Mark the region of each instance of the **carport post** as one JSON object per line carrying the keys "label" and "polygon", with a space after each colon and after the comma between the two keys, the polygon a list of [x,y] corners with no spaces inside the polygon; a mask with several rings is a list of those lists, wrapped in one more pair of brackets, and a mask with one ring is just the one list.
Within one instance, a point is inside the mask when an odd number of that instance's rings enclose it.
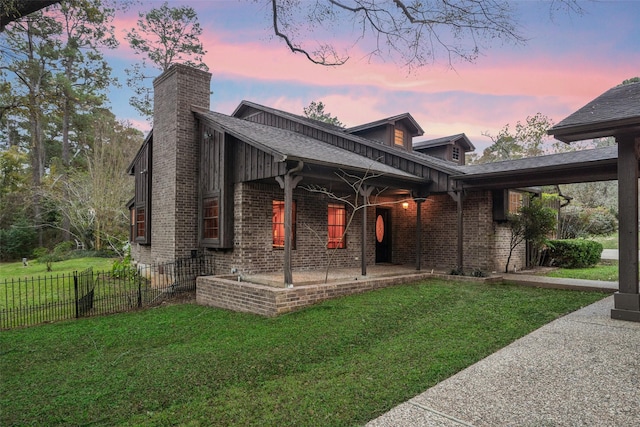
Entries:
{"label": "carport post", "polygon": [[619,291],[614,294],[614,307],[611,312],[611,318],[633,321],[640,321],[640,299],[638,283],[638,233],[639,229],[638,224],[638,165],[640,138],[628,135],[616,137],[618,148],[618,187],[619,221]]}

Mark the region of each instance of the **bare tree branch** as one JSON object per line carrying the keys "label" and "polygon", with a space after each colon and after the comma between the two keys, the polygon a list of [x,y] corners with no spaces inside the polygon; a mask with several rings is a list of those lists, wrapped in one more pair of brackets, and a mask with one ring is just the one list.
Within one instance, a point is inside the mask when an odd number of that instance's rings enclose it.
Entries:
{"label": "bare tree branch", "polygon": [[[349,24],[358,31],[354,44],[374,43],[366,47],[366,56],[399,61],[407,68],[420,67],[440,60],[444,55],[450,66],[457,60],[473,62],[484,48],[497,41],[519,44],[527,42],[525,36],[521,33],[513,2],[502,0],[319,0],[312,1],[293,0],[270,0],[274,35],[284,40],[291,52],[303,54],[310,62],[327,66],[344,64],[348,59],[348,55],[338,55],[333,45],[329,42],[322,44],[315,50],[305,47],[306,42],[298,41],[303,33],[306,39],[314,38],[314,29],[320,28],[331,34],[330,27],[347,28]],[[550,5],[551,12],[583,13],[577,0],[554,0]]]}

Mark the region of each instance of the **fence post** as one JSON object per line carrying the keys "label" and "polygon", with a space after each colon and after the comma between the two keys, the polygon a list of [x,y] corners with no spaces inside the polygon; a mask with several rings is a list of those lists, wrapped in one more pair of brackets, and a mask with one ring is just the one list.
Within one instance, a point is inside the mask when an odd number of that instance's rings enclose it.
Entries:
{"label": "fence post", "polygon": [[80,317],[79,301],[78,292],[78,278],[77,271],[74,271],[73,276],[74,274],[74,282],[75,302],[75,317],[76,319]]}
{"label": "fence post", "polygon": [[141,286],[142,280],[140,277],[134,276],[138,284],[138,308],[142,307],[142,301]]}

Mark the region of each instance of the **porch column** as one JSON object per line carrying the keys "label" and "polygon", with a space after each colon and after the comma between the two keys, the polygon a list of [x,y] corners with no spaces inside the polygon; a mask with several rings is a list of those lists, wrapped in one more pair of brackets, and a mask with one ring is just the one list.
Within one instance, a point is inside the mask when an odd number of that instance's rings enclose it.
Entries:
{"label": "porch column", "polygon": [[614,308],[611,312],[611,317],[617,319],[640,322],[640,299],[638,283],[638,233],[639,229],[638,224],[638,164],[640,144],[640,137],[626,136],[616,137],[618,148],[618,187],[619,221],[619,291],[614,294]]}
{"label": "porch column", "polygon": [[303,163],[300,161],[296,167],[286,173],[285,175],[276,177],[277,181],[284,190],[284,220],[285,224],[284,247],[284,264],[283,268],[284,272],[284,282],[286,286],[293,285],[291,261],[292,239],[292,221],[293,199],[293,191],[302,178],[301,176],[294,176],[294,173],[299,172],[303,168]]}
{"label": "porch column", "polygon": [[464,231],[463,216],[463,200],[465,195],[463,190],[450,191],[449,194],[456,203],[457,207],[457,264],[456,268],[462,271],[463,267],[463,235]]}
{"label": "porch column", "polygon": [[364,185],[359,189],[359,193],[362,197],[362,203],[361,208],[363,213],[362,218],[362,231],[361,254],[361,272],[362,276],[366,276],[366,270],[367,266],[366,259],[367,235],[367,209],[369,202],[369,197],[375,187]]}
{"label": "porch column", "polygon": [[417,251],[416,260],[416,270],[421,271],[422,246],[422,238],[421,215],[421,206],[425,199],[414,199],[416,206],[416,253]]}

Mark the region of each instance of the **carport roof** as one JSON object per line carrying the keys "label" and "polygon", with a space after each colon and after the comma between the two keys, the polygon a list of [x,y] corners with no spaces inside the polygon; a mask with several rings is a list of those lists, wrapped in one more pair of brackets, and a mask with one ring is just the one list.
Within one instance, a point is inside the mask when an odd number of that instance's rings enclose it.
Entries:
{"label": "carport roof", "polygon": [[461,174],[452,176],[452,178],[463,182],[465,188],[512,188],[594,181],[609,180],[616,179],[617,163],[617,145],[607,147],[512,160],[499,162],[464,166],[460,167]]}
{"label": "carport roof", "polygon": [[640,134],[640,82],[621,85],[610,89],[551,128],[547,133],[566,143],[594,138],[625,135],[633,133]]}

